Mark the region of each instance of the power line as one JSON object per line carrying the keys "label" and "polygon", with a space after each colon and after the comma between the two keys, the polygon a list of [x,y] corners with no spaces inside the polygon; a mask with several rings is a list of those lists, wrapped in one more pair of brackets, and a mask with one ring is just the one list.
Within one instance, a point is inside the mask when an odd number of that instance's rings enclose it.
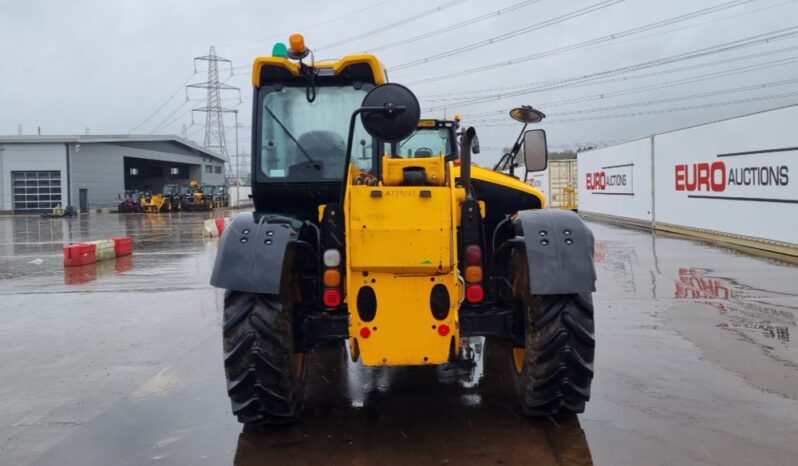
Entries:
{"label": "power line", "polygon": [[164,108],[184,87],[194,76],[196,73],[196,69],[195,72],[188,76],[186,80],[181,83],[154,111],[148,116],[138,124],[128,131],[129,134],[132,133],[145,124]]}
{"label": "power line", "polygon": [[[150,132],[153,133],[160,128],[170,128],[174,124],[183,119],[184,117],[193,113],[194,109],[190,108],[183,112],[175,118],[167,122],[169,116]],[[199,106],[206,102],[206,97],[201,99],[189,99],[185,101],[185,103],[192,102],[197,102]],[[182,105],[172,113],[172,115],[184,107],[184,105]]]}
{"label": "power line", "polygon": [[[169,128],[186,116],[193,113],[195,109],[189,109],[181,113],[176,117],[170,120],[168,120],[186,106],[185,105],[191,102],[195,102],[197,105],[201,105],[207,102],[207,96],[202,98],[188,98],[188,95],[186,99],[181,105],[175,109],[168,115],[157,125],[150,131],[150,135],[161,129]],[[222,98],[221,101],[235,100],[237,103],[230,108],[237,108],[243,103],[251,102],[247,99],[238,98],[234,99],[226,98]],[[186,88],[191,87],[203,87],[201,86],[185,86]],[[191,127],[196,126],[192,119]],[[229,77],[221,83],[225,84]]]}
{"label": "power line", "polygon": [[476,42],[444,52],[432,55],[422,58],[410,61],[389,69],[389,71],[397,71],[455,55],[493,44],[557,24],[598,11],[625,1],[626,0],[604,0],[590,6],[583,8],[528,26],[484,40]]}
{"label": "power line", "polygon": [[[391,2],[391,0],[385,0],[380,2],[364,7],[358,9],[354,11],[317,23],[299,28],[298,31],[307,31],[351,17]],[[284,33],[261,37],[223,44],[219,46],[220,48],[237,46],[260,42],[281,38],[284,38],[294,31],[284,32]]]}
{"label": "power line", "polygon": [[[548,113],[548,117],[556,117],[574,115],[578,115],[611,111],[644,106],[658,105],[665,103],[670,103],[688,100],[692,100],[723,95],[788,85],[798,83],[798,78],[793,79],[774,81],[758,84],[726,89],[693,94],[666,98],[600,107],[588,108],[559,112]],[[473,120],[478,122],[489,123],[501,122],[501,120],[493,119],[484,119],[482,120]]]}
{"label": "power line", "polygon": [[368,49],[368,53],[372,53],[404,45],[448,32],[505,14],[533,4],[538,3],[543,0],[525,0],[525,1],[497,10],[448,26],[431,31],[426,33],[420,34],[390,43],[374,47]]}
{"label": "power line", "polygon": [[[167,127],[171,125],[172,121],[168,126],[166,123],[168,121],[188,104],[192,101],[187,98],[183,103],[170,113],[157,125],[150,131],[150,134],[154,134],[157,131],[163,127]],[[185,112],[179,116],[178,119],[182,118],[182,117],[189,112]]]}
{"label": "power line", "polygon": [[[781,99],[792,97],[798,97],[798,92],[787,93],[771,95],[742,99],[731,100],[705,104],[644,111],[611,115],[602,115],[547,121],[546,124],[553,124],[568,123],[586,121],[599,119],[603,120],[607,119],[624,118],[678,112],[711,108],[770,100]],[[482,127],[500,127],[513,125],[511,123],[504,124],[484,125]]]}
{"label": "power line", "polygon": [[[546,90],[556,89],[598,80],[605,77],[614,76],[691,59],[723,53],[730,51],[791,38],[798,35],[798,26],[793,26],[716,45],[623,67],[583,75],[575,76],[556,81],[548,81],[541,85],[536,85],[513,91],[460,100],[448,105],[421,109],[425,111],[434,111],[453,106],[461,107],[499,99],[503,99]],[[474,92],[463,92],[469,94]]]}
{"label": "power line", "polygon": [[[765,57],[765,56],[798,50],[798,45],[784,48],[727,58],[719,60],[711,61],[680,67],[639,74],[631,76],[624,76],[613,78],[609,78],[583,83],[578,83],[571,87],[580,87],[607,84],[617,82],[626,82],[632,80],[654,77],[688,71],[741,61]],[[551,80],[485,89],[468,91],[469,94],[478,94],[506,90],[521,89],[538,86],[543,86],[561,82],[564,78]],[[758,67],[771,64],[782,64],[791,63],[792,58],[787,58],[762,63],[746,67],[736,68],[699,76],[715,76],[722,73],[744,70],[759,69]],[[462,97],[463,91],[424,96],[422,100],[434,102],[442,101],[449,102],[456,101]],[[482,115],[484,112],[477,114],[466,114],[470,116]]]}
{"label": "power line", "polygon": [[462,0],[453,0],[433,8],[414,14],[383,26],[336,41],[314,49],[316,52],[334,47],[345,43],[364,38],[398,27],[429,15],[437,13],[462,3]]}
{"label": "power line", "polygon": [[[576,98],[537,104],[535,105],[539,108],[545,109],[558,106],[580,103],[596,100],[604,100],[615,97],[656,90],[714,79],[781,66],[794,63],[798,63],[798,55],[784,59],[776,60],[759,64],[742,67],[690,77],[657,84],[650,85]],[[464,117],[473,120],[486,121],[499,115],[506,116],[509,109],[485,112],[473,114],[465,114]]]}
{"label": "power line", "polygon": [[499,68],[580,50],[595,45],[613,41],[624,37],[633,36],[645,32],[675,24],[749,3],[757,0],[734,0],[719,5],[698,10],[685,14],[607,35],[574,44],[503,61],[456,71],[452,71],[421,79],[407,82],[408,85],[419,85],[444,79],[492,70]]}

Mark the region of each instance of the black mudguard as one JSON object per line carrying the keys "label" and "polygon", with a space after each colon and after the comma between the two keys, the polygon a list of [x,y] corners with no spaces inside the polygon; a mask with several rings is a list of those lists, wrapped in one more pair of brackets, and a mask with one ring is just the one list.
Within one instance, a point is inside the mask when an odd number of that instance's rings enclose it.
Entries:
{"label": "black mudguard", "polygon": [[596,273],[593,259],[594,249],[594,238],[592,232],[575,212],[563,210],[548,209],[520,211],[514,221],[514,228],[517,236],[515,240],[524,243],[528,265],[530,292],[537,295],[565,294],[595,292]]}
{"label": "black mudguard", "polygon": [[254,293],[280,294],[283,267],[287,252],[291,244],[296,242],[298,235],[290,219],[272,217],[255,213],[241,213],[234,216],[231,222],[225,229],[221,238],[210,282],[213,286],[230,290]]}

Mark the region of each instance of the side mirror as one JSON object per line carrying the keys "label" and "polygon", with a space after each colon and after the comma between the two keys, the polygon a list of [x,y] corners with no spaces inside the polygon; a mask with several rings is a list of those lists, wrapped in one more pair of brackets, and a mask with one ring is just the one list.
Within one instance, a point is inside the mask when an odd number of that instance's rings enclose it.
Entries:
{"label": "side mirror", "polygon": [[479,140],[476,134],[475,133],[471,142],[471,152],[474,154],[479,154],[480,152]]}
{"label": "side mirror", "polygon": [[545,130],[540,129],[526,131],[524,135],[523,150],[525,163],[527,172],[533,172],[542,171],[547,168],[547,147]]}
{"label": "side mirror", "polygon": [[416,130],[420,116],[420,105],[415,95],[407,87],[394,83],[387,83],[376,87],[367,94],[362,103],[361,119],[364,127],[369,134],[377,139],[391,143],[403,140]]}

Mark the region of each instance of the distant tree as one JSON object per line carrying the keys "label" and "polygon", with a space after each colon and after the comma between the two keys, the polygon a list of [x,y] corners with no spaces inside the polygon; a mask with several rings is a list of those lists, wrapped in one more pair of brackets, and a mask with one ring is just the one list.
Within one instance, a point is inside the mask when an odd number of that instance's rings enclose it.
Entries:
{"label": "distant tree", "polygon": [[550,160],[559,160],[576,159],[576,152],[569,150],[564,151],[557,151],[549,152],[548,156]]}

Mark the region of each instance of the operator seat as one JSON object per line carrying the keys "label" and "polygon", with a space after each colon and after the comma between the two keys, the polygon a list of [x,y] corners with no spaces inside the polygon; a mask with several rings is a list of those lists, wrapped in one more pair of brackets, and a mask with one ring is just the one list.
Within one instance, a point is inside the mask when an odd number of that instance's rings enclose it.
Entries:
{"label": "operator seat", "polygon": [[[322,178],[341,178],[343,174],[346,146],[345,142],[341,136],[335,132],[322,130],[315,130],[302,134],[298,139],[299,144],[314,161],[322,162]],[[293,163],[289,169],[289,178],[297,167],[306,176],[316,169],[313,168],[308,169],[309,161],[297,146],[293,155]],[[317,179],[318,176],[311,176]]]}

